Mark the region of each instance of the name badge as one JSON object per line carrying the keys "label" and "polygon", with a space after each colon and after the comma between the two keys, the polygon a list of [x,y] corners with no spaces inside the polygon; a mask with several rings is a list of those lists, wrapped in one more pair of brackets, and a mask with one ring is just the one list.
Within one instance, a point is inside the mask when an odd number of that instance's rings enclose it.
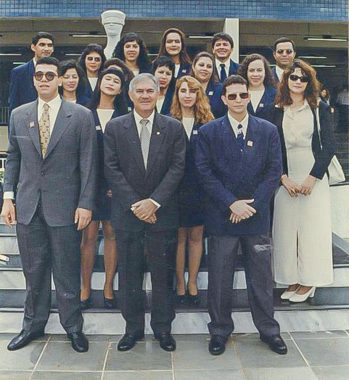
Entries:
{"label": "name badge", "polygon": [[182,73],[186,73],[188,71],[186,69],[182,69]]}
{"label": "name badge", "polygon": [[247,140],[247,146],[252,147],[253,145],[253,141],[249,140],[248,142]]}
{"label": "name badge", "polygon": [[193,130],[193,135],[197,135],[198,134],[198,130]]}
{"label": "name badge", "polygon": [[259,106],[260,108],[264,107],[264,104],[260,103]]}
{"label": "name badge", "polygon": [[96,130],[101,130],[101,126],[99,125],[97,125],[96,128]]}
{"label": "name badge", "polygon": [[31,128],[35,127],[35,124],[32,120],[29,124],[30,129]]}
{"label": "name badge", "polygon": [[208,94],[210,96],[214,95],[213,94],[213,91],[209,91]]}

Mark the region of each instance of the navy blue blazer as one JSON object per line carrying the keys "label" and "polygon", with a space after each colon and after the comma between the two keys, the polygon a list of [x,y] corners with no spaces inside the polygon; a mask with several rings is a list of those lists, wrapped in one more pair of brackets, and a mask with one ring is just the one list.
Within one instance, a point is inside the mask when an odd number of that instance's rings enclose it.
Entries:
{"label": "navy blue blazer", "polygon": [[275,83],[278,83],[276,84],[280,83],[280,81],[277,75],[276,71],[276,67],[274,66],[271,71],[272,71],[273,76]]}
{"label": "navy blue blazer", "polygon": [[[240,66],[240,65],[231,59],[230,60],[229,67],[229,71],[228,76],[232,75],[236,75]],[[217,71],[217,68],[215,64],[215,71],[218,77],[220,82],[222,83],[223,81],[220,77],[220,72]]]}
{"label": "navy blue blazer", "polygon": [[[195,159],[200,181],[207,196],[207,200],[205,204],[205,225],[209,234],[221,236],[225,235],[238,236],[243,235],[268,234],[270,226],[270,200],[279,183],[282,170],[282,164],[280,140],[277,129],[274,125],[267,121],[250,115],[244,149],[240,150],[227,115],[219,119],[210,122],[199,128]],[[231,213],[229,206],[237,200],[254,199],[252,205],[257,211],[255,215],[236,224],[231,223],[229,219]]]}
{"label": "navy blue blazer", "polygon": [[268,106],[269,106],[274,103],[275,98],[276,94],[276,90],[274,87],[270,86],[266,87],[262,97],[257,107],[256,111],[255,112],[252,105],[250,101],[247,109],[249,114],[255,116],[265,119],[267,119],[266,113],[267,113]]}
{"label": "navy blue blazer", "polygon": [[19,106],[33,101],[37,99],[37,92],[34,86],[33,77],[35,69],[33,60],[30,61],[20,66],[13,68],[11,72],[9,94],[9,107],[10,113],[15,108]]}
{"label": "navy blue blazer", "polygon": [[172,86],[171,84],[167,91],[165,97],[161,110],[157,110],[158,112],[164,115],[169,115],[172,103],[175,87],[174,82]]}
{"label": "navy blue blazer", "polygon": [[211,80],[208,84],[206,90],[206,94],[209,100],[210,105],[211,107],[211,111],[216,119],[222,117],[227,111],[226,107],[221,99],[223,85],[220,83],[215,83]]}
{"label": "navy blue blazer", "polygon": [[189,63],[181,63],[180,66],[177,77],[174,78],[177,79],[181,77],[186,75],[190,75],[191,71],[191,64]]}

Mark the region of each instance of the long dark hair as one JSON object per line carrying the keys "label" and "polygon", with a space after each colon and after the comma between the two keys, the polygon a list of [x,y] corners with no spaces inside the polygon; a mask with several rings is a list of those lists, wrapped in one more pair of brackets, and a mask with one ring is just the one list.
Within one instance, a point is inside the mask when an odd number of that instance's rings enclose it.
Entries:
{"label": "long dark hair", "polygon": [[92,110],[96,110],[100,102],[101,93],[100,88],[101,82],[104,76],[108,74],[113,74],[119,77],[121,81],[121,90],[120,94],[116,95],[114,102],[114,107],[118,112],[119,116],[127,113],[127,107],[125,99],[124,88],[125,81],[124,80],[124,76],[121,70],[114,68],[108,68],[103,70],[99,73],[97,83],[90,102],[88,108]]}
{"label": "long dark hair", "polygon": [[117,44],[113,53],[113,57],[118,58],[125,62],[124,45],[129,42],[136,41],[140,48],[139,55],[136,62],[140,72],[148,71],[150,66],[150,61],[148,55],[147,49],[144,41],[139,35],[133,32],[131,32],[124,35]]}
{"label": "long dark hair", "polygon": [[85,74],[87,72],[85,60],[87,55],[93,52],[95,52],[100,55],[101,59],[101,64],[99,72],[100,71],[101,71],[106,59],[102,46],[98,44],[93,43],[88,45],[87,45],[85,49],[83,51],[79,59],[79,63],[80,67],[84,70]]}
{"label": "long dark hair", "polygon": [[181,40],[182,48],[180,52],[180,64],[187,63],[191,64],[191,60],[187,52],[185,41],[185,35],[180,29],[174,28],[169,28],[164,32],[161,40],[159,52],[157,58],[161,56],[166,56],[170,57],[166,50],[166,39],[168,34],[171,33],[175,33],[179,35]]}
{"label": "long dark hair", "polygon": [[273,78],[273,75],[270,68],[270,65],[266,58],[259,54],[255,53],[253,54],[247,55],[243,61],[242,62],[238,70],[238,74],[240,75],[248,81],[248,77],[247,74],[249,65],[253,62],[257,60],[261,60],[263,62],[265,73],[265,77],[263,83],[265,87],[275,87],[275,82]]}
{"label": "long dark hair", "polygon": [[[84,92],[86,84],[86,76],[84,72],[78,63],[74,60],[68,60],[60,62],[60,71],[59,75],[62,76],[70,69],[75,69],[79,78],[79,80],[78,85],[76,90],[76,94],[80,94]],[[60,86],[59,89],[60,94],[63,94],[63,86]]]}

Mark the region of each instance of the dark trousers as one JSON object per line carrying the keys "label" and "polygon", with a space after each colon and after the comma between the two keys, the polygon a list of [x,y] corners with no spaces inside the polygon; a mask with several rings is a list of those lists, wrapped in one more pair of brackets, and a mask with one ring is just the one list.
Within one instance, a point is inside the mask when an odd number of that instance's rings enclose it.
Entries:
{"label": "dark trousers", "polygon": [[235,237],[233,236],[210,236],[208,243],[208,309],[211,321],[208,325],[210,334],[222,336],[226,338],[233,332],[234,324],[231,316],[233,304],[233,281],[234,267],[240,242],[244,259],[245,272],[249,304],[251,310],[253,321],[259,332],[265,336],[270,336],[279,334],[280,330],[278,322],[273,318],[273,285],[271,267],[271,242],[268,236],[260,235]]}
{"label": "dark trousers", "polygon": [[26,297],[24,311],[23,329],[29,331],[43,330],[48,319],[51,305],[51,270],[53,274],[60,321],[63,327],[68,333],[82,331],[83,320],[80,308],[80,246],[81,234],[76,230],[76,226],[72,225],[60,227],[52,227],[47,225],[40,205],[29,225],[17,224],[17,235],[19,248],[26,284]]}
{"label": "dark trousers", "polygon": [[173,280],[175,265],[175,257],[177,242],[177,230],[173,230],[157,232],[149,232],[145,231],[137,232],[132,232],[116,230],[116,241],[118,253],[118,263],[119,285],[122,315],[126,321],[126,332],[136,334],[144,332],[144,318],[145,314],[144,299],[144,294],[142,287],[144,275],[145,259],[147,259],[148,264],[151,275],[152,287],[151,312],[151,326],[155,335],[171,331],[171,324],[175,316],[173,297]]}

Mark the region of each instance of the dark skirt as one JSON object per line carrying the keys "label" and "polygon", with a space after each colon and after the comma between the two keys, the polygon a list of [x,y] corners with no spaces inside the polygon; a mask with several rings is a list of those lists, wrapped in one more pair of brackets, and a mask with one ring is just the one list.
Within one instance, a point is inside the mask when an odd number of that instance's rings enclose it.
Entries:
{"label": "dark skirt", "polygon": [[92,220],[95,221],[109,221],[111,218],[111,198],[106,195],[107,191],[107,190],[103,189],[105,190],[101,190],[97,193],[96,202],[96,206],[95,210],[93,210]]}
{"label": "dark skirt", "polygon": [[200,188],[197,183],[186,181],[185,182],[185,178],[180,187],[179,194],[179,223],[180,227],[190,228],[191,227],[199,226],[204,224],[203,201],[203,197]]}

